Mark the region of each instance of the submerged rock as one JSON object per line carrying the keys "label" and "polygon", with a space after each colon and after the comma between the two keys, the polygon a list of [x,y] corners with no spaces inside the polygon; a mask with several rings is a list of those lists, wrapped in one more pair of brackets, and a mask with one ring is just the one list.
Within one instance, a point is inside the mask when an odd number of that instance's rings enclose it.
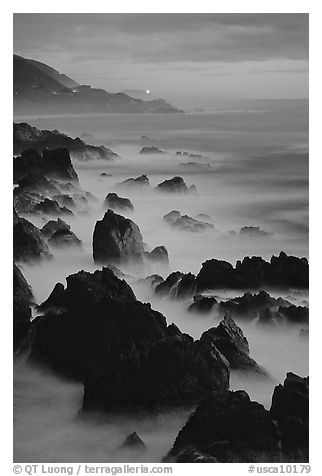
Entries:
{"label": "submerged rock", "polygon": [[132,203],[128,198],[124,198],[119,196],[115,193],[108,193],[104,201],[104,204],[105,208],[109,208],[113,210],[129,210],[133,211],[134,207]]}
{"label": "submerged rock", "polygon": [[164,154],[165,152],[161,150],[154,146],[145,146],[140,150],[140,154]]}
{"label": "submerged rock", "polygon": [[95,227],[93,235],[93,257],[95,262],[108,263],[135,262],[133,263],[143,264],[143,256],[144,250],[142,236],[138,227],[133,221],[115,213],[109,209],[105,214],[102,220],[97,221]]}

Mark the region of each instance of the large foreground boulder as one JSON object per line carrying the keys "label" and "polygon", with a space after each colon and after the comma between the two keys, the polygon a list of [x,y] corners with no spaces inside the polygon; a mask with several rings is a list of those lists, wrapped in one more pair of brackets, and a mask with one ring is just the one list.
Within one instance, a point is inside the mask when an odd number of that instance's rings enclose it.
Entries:
{"label": "large foreground boulder", "polygon": [[93,257],[95,262],[106,263],[116,263],[129,262],[142,264],[143,260],[144,249],[142,237],[138,226],[133,221],[115,213],[109,209],[105,214],[102,220],[97,221],[95,227],[93,235]]}
{"label": "large foreground boulder", "polygon": [[304,379],[293,374],[288,374],[283,386],[276,387],[273,395],[271,411],[267,411],[263,406],[251,400],[245,391],[227,392],[211,395],[200,404],[179,433],[172,448],[164,460],[170,462],[187,462],[200,463],[204,462],[237,463],[308,462],[309,456],[308,421],[308,378]]}
{"label": "large foreground boulder", "polygon": [[84,393],[83,410],[97,410],[110,411],[117,408],[133,410],[136,406],[145,409],[177,405],[181,406],[197,402],[211,391],[221,391],[229,387],[229,368],[226,360],[212,343],[196,341],[173,325],[168,326],[163,315],[153,310],[150,305],[137,301],[129,285],[115,276],[107,267],[92,274],[83,271],[67,277],[67,288],[59,283],[49,298],[39,309],[47,313],[33,321],[36,332],[31,358],[39,362],[45,363],[63,375],[84,381],[85,385]]}

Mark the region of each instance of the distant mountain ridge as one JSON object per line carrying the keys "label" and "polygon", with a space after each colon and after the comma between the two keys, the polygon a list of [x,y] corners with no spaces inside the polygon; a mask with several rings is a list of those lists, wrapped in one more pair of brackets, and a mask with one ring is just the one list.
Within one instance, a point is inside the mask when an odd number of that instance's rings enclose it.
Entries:
{"label": "distant mountain ridge", "polygon": [[158,99],[147,101],[138,98],[134,98],[124,93],[110,93],[103,89],[92,88],[88,85],[81,85],[66,75],[61,73],[44,63],[31,59],[24,58],[13,54],[13,97],[14,115],[32,115],[37,114],[41,115],[62,114],[107,113],[174,113],[183,112],[162,99]]}

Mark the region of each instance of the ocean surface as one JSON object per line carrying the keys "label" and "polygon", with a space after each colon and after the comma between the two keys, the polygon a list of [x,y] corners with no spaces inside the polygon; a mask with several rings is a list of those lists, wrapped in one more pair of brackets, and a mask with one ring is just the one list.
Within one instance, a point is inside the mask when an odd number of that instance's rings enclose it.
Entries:
{"label": "ocean surface", "polygon": [[[54,258],[50,261],[35,265],[23,265],[22,270],[33,291],[38,304],[47,298],[57,281],[65,283],[65,277],[82,269],[92,271],[98,268],[92,260],[92,235],[96,220],[104,216],[103,201],[107,193],[114,191],[132,200],[135,212],[126,214],[139,225],[145,243],[151,248],[164,244],[169,252],[170,268],[151,267],[142,272],[134,269],[123,269],[132,277],[128,279],[138,298],[164,313],[169,324],[173,321],[183,330],[199,339],[201,332],[219,323],[215,316],[200,317],[186,313],[187,303],[155,298],[148,286],[137,283],[137,279],[156,272],[165,277],[172,271],[198,272],[203,261],[210,258],[223,259],[235,264],[236,260],[255,255],[268,259],[283,250],[289,254],[308,257],[308,105],[306,101],[257,101],[234,108],[203,114],[157,115],[116,115],[15,118],[16,123],[26,121],[41,129],[56,129],[74,137],[85,133],[94,136],[86,142],[109,147],[120,156],[114,160],[73,161],[82,188],[95,195],[97,201],[92,203],[88,213],[80,214],[69,220],[72,229],[84,244],[80,250],[54,252]],[[77,416],[82,396],[82,386],[64,381],[44,371],[21,364],[15,366],[14,389],[14,461],[68,462],[75,461],[159,461],[166,454],[187,417],[187,412],[166,414],[147,418],[130,418],[118,415],[103,423],[78,421]],[[287,327],[276,330],[262,329],[252,322],[237,321],[249,341],[252,356],[271,373],[273,381],[268,384],[248,380],[237,374],[231,375],[231,387],[246,389],[252,398],[269,407],[274,384],[284,381],[286,371],[293,371],[303,376],[308,374],[308,342],[299,339],[299,327]],[[180,175],[189,186],[195,184],[198,194],[189,196],[157,193],[153,191],[116,191],[115,184],[129,177],[136,177],[143,174],[148,176],[153,187],[165,179]],[[173,210],[195,217],[198,213],[206,213],[215,228],[204,233],[175,232],[163,220],[163,215]],[[121,451],[119,447],[127,435],[136,430],[149,448],[144,454]],[[239,229],[245,226],[256,226],[267,233],[260,237],[239,237]],[[308,293],[276,293],[298,304],[308,303]],[[154,145],[166,153],[145,155],[138,153],[144,145]],[[218,294],[222,299],[243,293],[223,291]],[[42,226],[47,220],[27,217],[37,226]],[[176,151],[186,151],[201,157],[177,156]],[[111,173],[110,177],[101,177],[102,172]]]}

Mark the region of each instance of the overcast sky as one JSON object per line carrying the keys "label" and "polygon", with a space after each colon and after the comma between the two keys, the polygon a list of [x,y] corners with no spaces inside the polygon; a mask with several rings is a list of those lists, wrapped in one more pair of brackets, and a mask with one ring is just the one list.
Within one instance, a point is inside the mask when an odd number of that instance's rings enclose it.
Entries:
{"label": "overcast sky", "polygon": [[104,88],[109,91],[121,91],[127,89],[150,89],[155,97],[162,97],[181,107],[204,107],[215,101],[240,98],[302,98],[308,96],[308,15],[303,14],[107,14],[14,14],[14,53],[41,61],[68,75],[80,83]]}

